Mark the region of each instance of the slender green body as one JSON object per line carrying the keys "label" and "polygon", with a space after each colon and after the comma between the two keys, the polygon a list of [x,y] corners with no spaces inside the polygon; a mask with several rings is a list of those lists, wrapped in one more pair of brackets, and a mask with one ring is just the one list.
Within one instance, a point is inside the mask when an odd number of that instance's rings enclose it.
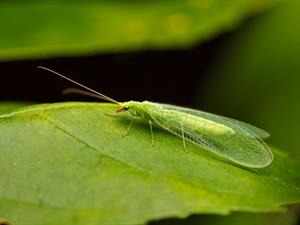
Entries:
{"label": "slender green body", "polygon": [[65,94],[72,93],[77,93],[99,98],[117,104],[119,108],[117,112],[129,111],[135,117],[141,117],[148,121],[150,125],[152,136],[152,124],[153,122],[165,130],[182,138],[185,148],[185,140],[200,146],[226,159],[246,167],[255,168],[260,168],[268,166],[273,161],[273,155],[268,146],[264,143],[263,139],[270,137],[268,133],[247,123],[197,110],[165,104],[155,103],[147,101],[140,102],[132,101],[121,103],[109,97],[63,75],[47,68],[39,66],[40,69],[43,69],[57,75],[89,91],[87,91],[71,88],[64,91]]}
{"label": "slender green body", "polygon": [[179,120],[185,128],[187,126],[192,128],[196,133],[197,131],[201,132],[201,131],[209,133],[212,135],[226,135],[230,136],[236,133],[232,129],[221,124],[213,122],[212,120],[208,120],[204,118],[178,111],[167,109],[162,106],[163,105],[158,103],[154,103],[147,101],[142,102],[130,101],[132,102],[123,103],[128,105],[130,110],[128,111],[135,116],[142,117],[148,119],[150,119],[162,117],[166,119],[170,124],[177,123]]}
{"label": "slender green body", "polygon": [[212,114],[197,110],[165,104],[155,103],[147,101],[140,102],[132,101],[121,103],[120,108],[128,110],[134,117],[141,117],[147,120],[155,123],[162,128],[192,143],[200,146],[216,154],[236,163],[247,167],[258,168],[267,166],[273,161],[273,155],[268,146],[264,143],[262,139],[266,138],[270,135],[266,132],[249,124],[228,118]]}

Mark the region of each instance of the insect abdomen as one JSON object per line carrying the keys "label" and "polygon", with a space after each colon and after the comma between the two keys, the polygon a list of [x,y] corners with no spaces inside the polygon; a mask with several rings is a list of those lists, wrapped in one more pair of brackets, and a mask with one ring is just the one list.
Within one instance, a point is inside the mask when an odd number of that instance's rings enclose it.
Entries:
{"label": "insect abdomen", "polygon": [[[147,113],[149,113],[153,118],[158,117],[166,121],[166,125],[169,123],[173,125],[173,123],[179,124],[179,127],[181,123],[183,127],[188,127],[198,133],[204,133],[214,135],[223,135],[230,136],[235,134],[235,131],[229,127],[226,126],[204,118],[188,114],[187,113],[164,109],[157,104],[151,103],[151,107],[147,109]],[[180,129],[180,127],[177,128]]]}
{"label": "insect abdomen", "polygon": [[205,118],[198,117],[191,115],[190,115],[183,113],[179,113],[185,115],[181,115],[180,118],[182,121],[182,123],[188,126],[193,128],[196,131],[201,132],[199,133],[203,132],[215,135],[225,135],[230,136],[235,134],[234,130],[231,129],[231,128],[221,124],[213,122],[213,121],[205,119]]}

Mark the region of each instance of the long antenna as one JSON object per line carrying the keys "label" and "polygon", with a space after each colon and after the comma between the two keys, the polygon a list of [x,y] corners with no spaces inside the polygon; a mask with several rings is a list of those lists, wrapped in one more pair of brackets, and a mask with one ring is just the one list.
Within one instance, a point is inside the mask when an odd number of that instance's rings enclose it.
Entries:
{"label": "long antenna", "polygon": [[101,96],[100,96],[97,94],[95,94],[89,91],[81,90],[83,89],[73,88],[67,88],[63,90],[62,93],[63,95],[72,94],[72,93],[84,95],[92,97],[97,98],[104,100],[107,100],[105,99]]}
{"label": "long antenna", "polygon": [[[57,75],[77,85],[95,94],[94,96],[93,94],[94,98],[96,94],[99,98],[113,103],[119,104],[121,103],[105,95],[90,88],[65,76],[55,71],[45,67],[41,66],[37,66],[37,68],[45,70]],[[87,92],[82,91],[81,93],[84,94],[88,95]],[[78,90],[77,93],[79,93]]]}

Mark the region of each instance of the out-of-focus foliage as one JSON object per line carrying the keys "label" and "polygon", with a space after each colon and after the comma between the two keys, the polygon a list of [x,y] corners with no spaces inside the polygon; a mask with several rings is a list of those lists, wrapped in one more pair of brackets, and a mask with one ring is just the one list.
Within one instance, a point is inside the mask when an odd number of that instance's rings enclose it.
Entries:
{"label": "out-of-focus foliage", "polygon": [[237,32],[227,40],[221,43],[219,51],[220,53],[213,65],[209,70],[210,84],[206,84],[207,90],[202,90],[197,99],[196,104],[200,104],[205,105],[213,111],[232,116],[236,115],[238,119],[250,122],[264,128],[271,133],[271,137],[270,142],[290,151],[293,156],[300,159],[300,144],[299,140],[300,126],[300,65],[299,61],[300,57],[300,29],[298,29],[300,20],[300,1],[289,1],[267,13],[253,19],[247,23]]}
{"label": "out-of-focus foliage", "polygon": [[[214,216],[216,217],[208,216],[199,221],[205,222],[206,224],[219,225],[242,225],[240,224],[247,225],[296,225],[298,216],[297,217],[297,212],[289,211],[290,212],[280,213],[267,213],[263,214],[263,213],[258,214],[248,213],[234,213],[231,215],[225,217],[223,216]],[[190,224],[188,225],[192,225],[194,224]]]}
{"label": "out-of-focus foliage", "polygon": [[298,214],[297,210],[291,210],[283,213],[256,213],[258,214],[250,213],[233,213],[229,215],[223,216],[211,216],[207,215],[197,216],[192,216],[186,219],[168,219],[160,221],[156,221],[149,224],[150,225],[200,225],[204,224],[219,225],[242,225],[240,224],[247,225],[297,225],[297,214]]}
{"label": "out-of-focus foliage", "polygon": [[110,1],[102,0],[96,1],[92,0],[84,1],[40,1],[31,0],[27,1],[0,1],[0,60],[28,58],[46,58],[50,56],[60,56],[90,54],[101,52],[116,52],[140,49],[162,49],[178,47],[186,47],[210,38],[222,32],[233,28],[249,15],[263,10],[274,4],[278,0],[174,0],[160,1],[156,0],[138,1]]}

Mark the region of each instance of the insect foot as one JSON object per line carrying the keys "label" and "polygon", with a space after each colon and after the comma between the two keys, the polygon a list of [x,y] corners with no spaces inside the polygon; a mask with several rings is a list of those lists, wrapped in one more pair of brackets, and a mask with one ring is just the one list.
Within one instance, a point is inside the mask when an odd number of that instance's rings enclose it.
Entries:
{"label": "insect foot", "polygon": [[133,124],[135,120],[135,116],[130,123],[127,129],[126,128],[126,132],[120,136],[124,137],[128,135],[129,131]]}

